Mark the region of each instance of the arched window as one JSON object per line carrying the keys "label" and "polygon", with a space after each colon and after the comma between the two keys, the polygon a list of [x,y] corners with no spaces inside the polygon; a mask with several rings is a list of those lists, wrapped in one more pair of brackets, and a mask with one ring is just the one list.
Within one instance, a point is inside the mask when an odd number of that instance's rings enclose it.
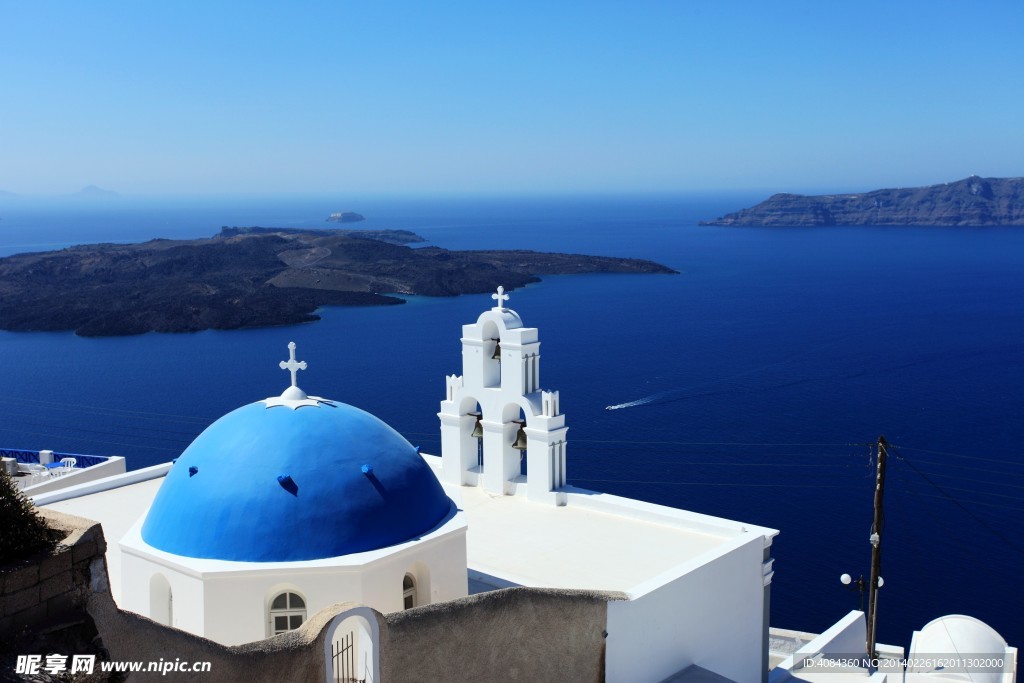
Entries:
{"label": "arched window", "polygon": [[271,603],[269,613],[270,635],[277,635],[298,628],[306,619],[306,606],[302,597],[295,593],[285,592],[276,596]]}
{"label": "arched window", "polygon": [[417,598],[415,579],[411,574],[405,574],[403,581],[403,591],[404,609],[409,609],[416,606]]}
{"label": "arched window", "polygon": [[150,578],[150,618],[164,625],[173,626],[173,594],[168,580],[161,574],[157,573]]}

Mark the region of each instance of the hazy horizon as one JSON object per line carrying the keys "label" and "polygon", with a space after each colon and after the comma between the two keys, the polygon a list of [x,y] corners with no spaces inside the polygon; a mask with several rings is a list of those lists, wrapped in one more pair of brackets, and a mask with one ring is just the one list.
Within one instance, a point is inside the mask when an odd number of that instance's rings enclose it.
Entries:
{"label": "hazy horizon", "polygon": [[[52,205],[54,201],[70,204],[112,206],[118,203],[195,201],[202,202],[257,200],[335,200],[343,198],[352,200],[419,199],[435,197],[441,199],[562,198],[613,198],[618,197],[659,198],[704,198],[708,197],[767,196],[777,193],[789,193],[810,195],[855,194],[876,190],[899,189],[926,186],[909,184],[896,186],[820,187],[787,188],[779,187],[722,187],[718,188],[661,190],[653,189],[582,189],[576,190],[554,189],[513,190],[505,191],[491,189],[463,190],[357,191],[264,191],[202,192],[166,192],[124,193],[114,189],[89,185],[105,193],[101,195],[86,194],[83,190],[55,193],[13,193],[0,187],[0,204],[12,205],[41,203]],[[964,180],[967,176],[928,184],[937,185]]]}

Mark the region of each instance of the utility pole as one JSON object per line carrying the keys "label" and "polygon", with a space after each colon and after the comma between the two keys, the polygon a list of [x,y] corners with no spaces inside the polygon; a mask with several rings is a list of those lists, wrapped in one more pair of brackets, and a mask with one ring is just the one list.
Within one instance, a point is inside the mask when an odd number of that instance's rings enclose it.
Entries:
{"label": "utility pole", "polygon": [[869,586],[867,622],[867,654],[870,659],[877,658],[876,644],[877,636],[877,604],[881,562],[881,534],[884,520],[883,507],[884,479],[888,445],[884,436],[880,436],[877,443],[878,452],[877,475],[874,502],[874,516],[871,533],[869,539],[872,546],[872,559]]}

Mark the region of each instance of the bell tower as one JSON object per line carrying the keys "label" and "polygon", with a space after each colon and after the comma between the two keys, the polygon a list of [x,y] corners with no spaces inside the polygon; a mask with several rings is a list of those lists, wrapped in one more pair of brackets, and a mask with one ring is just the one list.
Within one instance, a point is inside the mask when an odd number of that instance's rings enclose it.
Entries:
{"label": "bell tower", "polygon": [[540,390],[540,359],[537,329],[524,327],[518,313],[504,306],[509,297],[501,286],[491,296],[497,304],[480,315],[475,324],[464,325],[462,335],[462,375],[446,376],[446,396],[439,413],[442,448],[442,478],[447,483],[468,486],[481,486],[490,493],[512,495],[525,492],[529,499],[564,505],[566,495],[559,491],[566,483],[566,428],[557,393]]}

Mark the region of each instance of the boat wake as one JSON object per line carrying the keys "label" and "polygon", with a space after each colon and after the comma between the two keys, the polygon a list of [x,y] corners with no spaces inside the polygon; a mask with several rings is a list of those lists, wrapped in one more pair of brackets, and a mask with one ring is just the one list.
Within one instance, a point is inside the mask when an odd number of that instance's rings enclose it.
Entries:
{"label": "boat wake", "polygon": [[[770,370],[784,369],[808,355],[837,343],[843,339],[829,341],[791,355],[785,358],[741,371],[728,376],[659,392],[637,399],[617,404],[606,406],[605,410],[618,410],[638,407],[658,403],[666,403],[709,396],[742,389],[746,386],[743,380]],[[782,378],[776,383],[763,388],[780,388],[809,381],[807,377],[798,377],[790,376]],[[703,389],[699,394],[693,391]]]}
{"label": "boat wake", "polygon": [[682,400],[700,398],[719,394],[734,390],[736,387],[694,393],[695,389],[711,384],[717,385],[726,380],[718,380],[713,382],[698,384],[660,392],[634,400],[618,404],[606,406],[605,410],[617,410],[638,407],[653,404],[669,403]]}
{"label": "boat wake", "polygon": [[636,407],[648,404],[658,400],[672,393],[678,393],[678,390],[674,391],[666,391],[657,393],[646,397],[618,404],[606,406],[605,410],[617,410]]}

